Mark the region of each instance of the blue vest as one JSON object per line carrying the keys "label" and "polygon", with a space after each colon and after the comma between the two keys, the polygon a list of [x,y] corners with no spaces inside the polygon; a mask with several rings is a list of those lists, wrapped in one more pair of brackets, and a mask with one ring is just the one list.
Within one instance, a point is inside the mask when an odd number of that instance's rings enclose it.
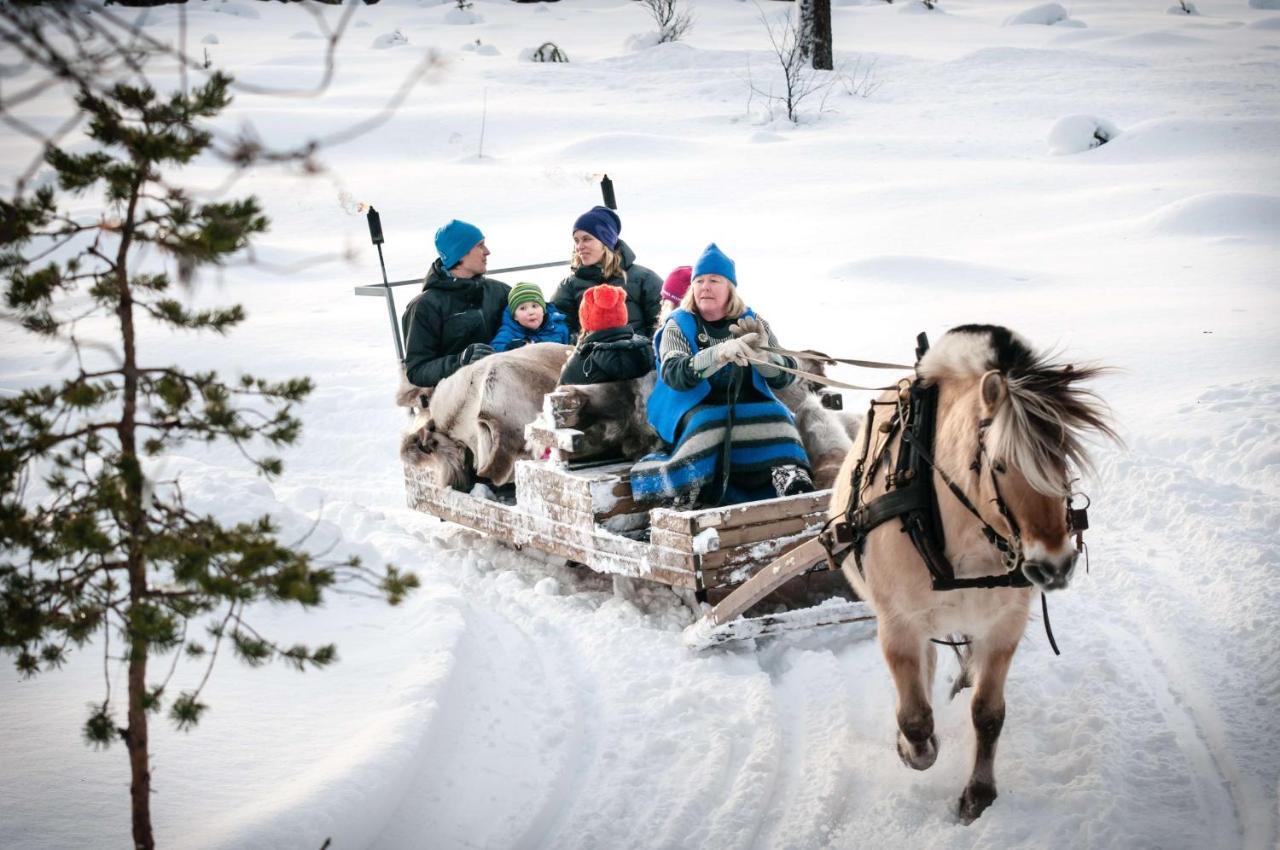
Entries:
{"label": "blue vest", "polygon": [[[658,381],[647,402],[647,419],[667,444],[675,443],[675,433],[683,416],[703,400],[711,392],[711,384],[704,378],[689,390],[677,391],[662,380],[661,340],[665,325],[655,334],[654,345],[657,358]],[[687,341],[693,355],[699,352],[697,337],[697,319],[692,313],[678,308],[669,315],[668,322],[675,322]],[[764,378],[754,369],[749,369],[754,387],[767,399],[774,401],[790,420],[794,420],[789,410],[779,402]],[[754,312],[748,308],[743,317],[755,317]]]}

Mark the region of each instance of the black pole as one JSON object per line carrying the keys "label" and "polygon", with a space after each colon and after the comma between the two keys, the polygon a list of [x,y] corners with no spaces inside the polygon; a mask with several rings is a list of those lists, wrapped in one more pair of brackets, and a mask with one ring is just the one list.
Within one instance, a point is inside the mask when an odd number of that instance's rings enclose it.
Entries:
{"label": "black pole", "polygon": [[396,314],[393,291],[390,285],[386,271],[382,248],[384,237],[381,226],[380,217],[376,210],[370,205],[367,215],[368,225],[372,242],[377,248],[384,285],[385,299],[391,324],[397,357],[399,362],[403,363],[405,357],[400,334],[400,329]]}
{"label": "black pole", "polygon": [[617,210],[617,205],[612,182],[606,173],[604,174],[600,183],[604,205],[612,210]]}

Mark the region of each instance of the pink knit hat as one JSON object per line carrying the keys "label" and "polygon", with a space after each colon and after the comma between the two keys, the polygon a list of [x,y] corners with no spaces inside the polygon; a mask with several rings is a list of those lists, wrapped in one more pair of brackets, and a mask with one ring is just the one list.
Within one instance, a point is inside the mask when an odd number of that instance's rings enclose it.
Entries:
{"label": "pink knit hat", "polygon": [[678,306],[686,293],[690,285],[692,269],[690,266],[680,266],[673,270],[667,277],[661,292],[661,297],[674,305]]}

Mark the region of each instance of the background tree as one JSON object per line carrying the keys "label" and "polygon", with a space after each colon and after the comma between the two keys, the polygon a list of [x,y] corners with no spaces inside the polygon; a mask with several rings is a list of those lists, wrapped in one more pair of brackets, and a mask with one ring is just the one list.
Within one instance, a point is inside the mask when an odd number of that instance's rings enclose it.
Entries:
{"label": "background tree", "polygon": [[[132,838],[137,848],[152,848],[148,716],[164,708],[180,730],[195,726],[206,708],[199,695],[224,644],[251,666],[279,658],[299,669],[325,666],[337,658],[334,646],[280,646],[254,629],[246,617],[251,604],[263,600],[316,606],[327,589],[372,592],[396,604],[418,581],[389,566],[377,573],[353,559],[327,564],[278,541],[271,517],[229,525],[187,507],[179,482],[151,478],[147,462],[188,441],[230,441],[265,476],[279,475],[282,462],[262,452],[295,443],[301,427],[294,410],[313,387],[308,378],[273,381],[246,375],[231,380],[169,364],[143,364],[138,337],[147,327],[226,334],[246,317],[240,305],[194,310],[175,294],[175,283],[195,285],[201,267],[221,265],[269,227],[256,197],[201,203],[177,182],[184,167],[212,150],[209,122],[230,104],[230,76],[215,72],[202,84],[161,97],[142,73],[152,48],[141,37],[115,40],[81,6],[0,6],[0,38],[49,75],[38,84],[0,100],[0,120],[45,142],[42,158],[57,182],[26,193],[27,175],[18,177],[12,198],[0,201],[0,269],[5,289],[4,322],[70,346],[76,368],[61,382],[0,399],[0,645],[25,677],[61,666],[70,648],[95,641],[109,662],[127,665],[127,690],[122,719],[108,684],[82,727],[86,741],[102,748],[122,739],[131,765]],[[52,136],[39,135],[13,108],[56,84],[71,87],[77,113]],[[167,685],[181,656],[208,664],[198,687],[171,697]],[[243,141],[224,152],[238,169],[265,155],[261,145]],[[86,119],[87,128],[73,153],[55,142]],[[109,343],[96,323],[92,341],[77,328],[88,320],[109,320]],[[154,678],[148,661],[169,654],[173,657]],[[91,214],[73,200],[84,195],[102,207]]]}
{"label": "background tree", "polygon": [[831,7],[831,0],[799,0],[800,14],[800,49],[802,57],[809,60],[810,67],[819,70],[833,70]]}

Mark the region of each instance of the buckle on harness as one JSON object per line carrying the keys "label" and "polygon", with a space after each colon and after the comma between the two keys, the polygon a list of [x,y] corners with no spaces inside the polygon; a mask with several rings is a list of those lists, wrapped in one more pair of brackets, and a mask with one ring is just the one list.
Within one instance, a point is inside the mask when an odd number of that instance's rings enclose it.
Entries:
{"label": "buckle on harness", "polygon": [[844,521],[835,523],[831,527],[831,538],[834,543],[840,545],[850,545],[855,542],[856,536],[853,524]]}

